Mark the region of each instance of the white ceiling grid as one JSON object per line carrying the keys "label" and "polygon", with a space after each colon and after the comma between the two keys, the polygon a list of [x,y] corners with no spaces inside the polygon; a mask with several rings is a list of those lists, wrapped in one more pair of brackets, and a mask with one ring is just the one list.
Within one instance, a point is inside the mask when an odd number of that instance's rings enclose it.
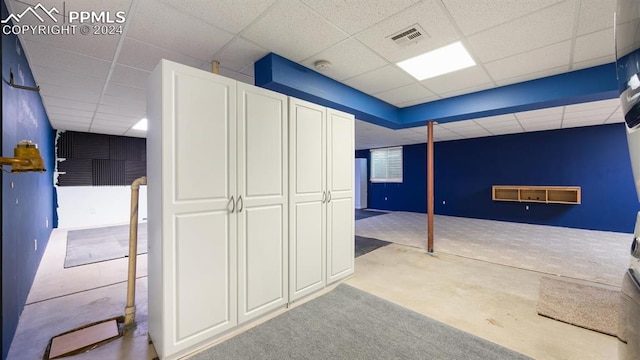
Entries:
{"label": "white ceiling grid", "polygon": [[[53,128],[142,137],[146,133],[130,129],[146,112],[146,81],[150,72],[162,57],[209,71],[213,60],[221,61],[221,75],[253,83],[253,63],[268,53],[273,52],[313,69],[315,61],[323,59],[333,63],[325,75],[398,107],[404,107],[607,63],[614,61],[612,16],[615,2],[607,0],[393,0],[226,0],[204,1],[154,0],[50,0],[46,5],[79,10],[127,11],[125,31],[122,35],[92,36],[20,35]],[[439,141],[618,122],[623,119],[615,100],[492,117],[436,125],[435,138]],[[472,68],[418,82],[398,68],[396,62],[448,44],[461,40],[478,64]],[[355,131],[357,148],[375,147],[424,142],[427,136],[423,126],[395,131],[359,121]],[[416,24],[427,31],[421,42],[400,47],[387,37]],[[39,0],[6,0],[9,11],[15,13],[37,4]],[[36,22],[35,18],[24,17],[23,23]]]}

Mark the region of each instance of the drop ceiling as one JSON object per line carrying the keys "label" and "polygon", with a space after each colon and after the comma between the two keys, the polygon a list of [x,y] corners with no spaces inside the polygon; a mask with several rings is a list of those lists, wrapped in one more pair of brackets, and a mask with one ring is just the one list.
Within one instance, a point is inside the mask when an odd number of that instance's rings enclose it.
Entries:
{"label": "drop ceiling", "polygon": [[[19,35],[29,61],[51,123],[55,129],[143,137],[145,133],[130,128],[146,113],[146,79],[159,60],[164,58],[209,71],[213,60],[220,61],[220,74],[253,84],[253,63],[271,51],[313,69],[316,60],[328,60],[333,65],[322,74],[399,107],[404,107],[613,62],[613,23],[614,1],[602,0],[391,0],[226,0],[204,1],[152,0],[49,0],[41,2],[49,8],[118,12],[126,11],[126,20],[122,35]],[[616,99],[435,125],[435,140],[440,141],[609,123],[623,121]],[[396,66],[396,62],[451,43],[460,40],[477,63],[474,67],[423,81],[417,81]],[[358,120],[356,127],[356,145],[358,149],[426,142],[426,131],[424,126],[394,131]],[[419,42],[401,47],[388,37],[416,24],[427,32]],[[36,0],[5,0],[10,12],[15,14],[37,4]],[[20,24],[38,24],[34,16],[24,16]]]}

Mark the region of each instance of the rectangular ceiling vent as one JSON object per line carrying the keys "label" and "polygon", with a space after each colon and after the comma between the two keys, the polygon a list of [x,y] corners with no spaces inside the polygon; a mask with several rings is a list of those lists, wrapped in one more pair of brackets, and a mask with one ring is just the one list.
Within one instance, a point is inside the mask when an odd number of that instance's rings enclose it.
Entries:
{"label": "rectangular ceiling vent", "polygon": [[415,24],[410,27],[406,29],[400,31],[387,37],[394,41],[397,45],[401,46],[405,46],[416,43],[428,37],[428,34],[417,24]]}

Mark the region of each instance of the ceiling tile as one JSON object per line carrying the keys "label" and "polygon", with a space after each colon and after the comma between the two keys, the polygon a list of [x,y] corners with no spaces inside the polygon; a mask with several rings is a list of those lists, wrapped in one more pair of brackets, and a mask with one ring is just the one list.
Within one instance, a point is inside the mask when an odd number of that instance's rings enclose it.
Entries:
{"label": "ceiling tile", "polygon": [[133,129],[131,129],[124,133],[124,136],[132,137],[145,138],[147,133],[146,131],[137,130]]}
{"label": "ceiling tile", "polygon": [[332,65],[329,69],[322,71],[322,74],[339,81],[353,77],[388,64],[386,60],[379,56],[354,38],[350,38],[321,52],[303,61],[302,64],[315,71],[314,63],[319,60],[328,60]]}
{"label": "ceiling tile", "polygon": [[198,67],[202,64],[202,60],[196,59],[149,44],[130,38],[126,38],[117,61],[120,64],[142,70],[151,71],[157,66],[161,59],[165,59],[194,67]]}
{"label": "ceiling tile", "polygon": [[433,94],[418,83],[414,83],[409,85],[404,86],[375,94],[374,96],[388,103],[395,105],[399,103],[433,96]]}
{"label": "ceiling tile", "polygon": [[511,124],[516,123],[517,120],[513,114],[503,114],[505,115],[500,115],[484,117],[482,118],[474,119],[476,123],[478,123],[484,126],[484,125],[495,124],[502,124],[507,123]]}
{"label": "ceiling tile", "polygon": [[110,68],[111,62],[63,50],[47,44],[39,43],[24,40],[23,45],[27,52],[30,66],[38,65],[47,68],[51,71],[63,70],[68,72],[72,72],[80,76],[87,76],[97,78],[106,78]]}
{"label": "ceiling tile", "polygon": [[521,127],[503,127],[505,128],[501,128],[491,129],[490,131],[492,135],[502,135],[519,133],[523,132],[523,128]]}
{"label": "ceiling tile", "polygon": [[542,122],[530,123],[522,123],[522,127],[527,131],[537,131],[544,130],[559,129],[561,126],[561,121],[559,118],[558,120]]}
{"label": "ceiling tile", "polygon": [[553,107],[551,108],[540,109],[514,113],[516,114],[514,115],[520,120],[532,118],[538,118],[544,116],[555,116],[559,119],[561,118],[564,111],[564,107]]}
{"label": "ceiling tile", "polygon": [[[616,1],[590,0],[583,0],[579,1],[580,9],[577,28],[577,35],[581,35],[613,27],[613,15],[616,9]],[[608,40],[611,41],[612,37]]]}
{"label": "ceiling tile", "polygon": [[565,1],[537,12],[475,34],[467,38],[471,50],[478,60],[484,63],[530,51],[534,49],[570,39],[573,32],[573,1]]}
{"label": "ceiling tile", "polygon": [[54,106],[67,109],[73,109],[89,111],[93,112],[96,108],[96,104],[94,103],[60,98],[55,96],[46,96],[45,94],[41,94],[43,101],[47,108],[50,106]]}
{"label": "ceiling tile", "polygon": [[583,121],[577,122],[563,122],[562,124],[562,128],[570,128],[588,126],[596,125],[600,125],[605,124],[603,120],[599,118],[592,118],[588,119],[584,119]]}
{"label": "ceiling tile", "polygon": [[66,123],[85,124],[89,124],[91,121],[91,117],[78,116],[62,115],[50,115],[49,118],[51,122],[58,122],[56,123],[62,122]]}
{"label": "ceiling tile", "polygon": [[232,70],[226,69],[227,68],[221,66],[219,70],[219,74],[226,77],[230,78],[252,85],[254,85],[255,82],[253,77]]}
{"label": "ceiling tile", "polygon": [[[484,90],[489,89],[494,87],[493,83],[484,83],[486,84],[482,84],[466,88],[466,87],[459,89],[446,92],[439,93],[438,95],[443,98],[455,97],[456,96],[467,94]],[[461,85],[465,86],[466,84]]]}
{"label": "ceiling tile", "polygon": [[565,113],[579,112],[584,111],[603,109],[609,109],[612,111],[620,106],[620,101],[617,97],[612,99],[602,100],[601,101],[587,102],[569,105],[564,107]]}
{"label": "ceiling tile", "polygon": [[536,49],[532,51],[505,58],[492,62],[486,63],[485,66],[492,79],[496,81],[525,76],[529,74],[556,68],[563,66],[568,67],[570,63],[571,47],[571,41],[565,41],[563,42]]}
{"label": "ceiling tile", "polygon": [[475,66],[429,79],[421,81],[421,83],[436,94],[443,94],[484,85],[493,86],[492,80],[491,79],[483,68],[479,66]]}
{"label": "ceiling tile", "polygon": [[[130,116],[134,117],[141,118],[146,115],[146,109],[140,109],[137,111],[132,111],[128,109],[124,109],[118,106],[100,104],[97,109],[97,112],[107,114],[119,115],[126,116]],[[97,118],[97,113],[96,116]]]}
{"label": "ceiling tile", "polygon": [[100,99],[101,92],[90,92],[84,89],[80,88],[71,88],[54,85],[47,84],[46,86],[41,86],[40,93],[47,96],[55,97],[65,99],[74,100],[92,103],[96,103]]}
{"label": "ceiling tile", "polygon": [[137,16],[132,19],[127,33],[127,37],[143,41],[165,49],[201,60],[210,61],[213,54],[233,38],[233,35],[199,19],[188,15],[164,4],[153,0],[139,0],[138,6],[136,10]]}
{"label": "ceiling tile", "polygon": [[129,123],[134,124],[139,121],[142,117],[133,117],[126,115],[110,114],[97,112],[94,117],[93,121],[99,123]]}
{"label": "ceiling tile", "polygon": [[574,62],[581,62],[604,57],[609,57],[613,58],[615,55],[614,37],[613,28],[609,28],[604,30],[582,36],[576,38],[573,59]]}
{"label": "ceiling tile", "polygon": [[104,95],[109,95],[122,98],[125,98],[129,100],[146,101],[147,94],[146,89],[143,89],[117,83],[109,82]]}
{"label": "ceiling tile", "polygon": [[110,80],[111,82],[126,85],[143,89],[146,89],[147,83],[150,73],[149,71],[142,70],[122,65],[116,65],[111,75]]}
{"label": "ceiling tile", "polygon": [[360,0],[338,1],[314,0],[301,0],[305,3],[326,18],[348,33],[353,35],[386,18],[420,1],[421,0],[396,0],[392,1],[384,0]]}
{"label": "ceiling tile", "polygon": [[272,5],[277,1],[275,0],[226,0],[204,1],[186,1],[164,0],[154,0],[172,8],[175,12],[182,12],[188,15],[199,19],[209,24],[214,25],[231,33],[237,34],[243,29],[257,18]]}
{"label": "ceiling tile", "polygon": [[300,61],[329,47],[345,39],[347,35],[323,18],[319,16],[307,6],[296,0],[281,0],[268,10],[266,14],[244,30],[242,36],[273,52],[293,61]]}
{"label": "ceiling tile", "polygon": [[523,82],[527,81],[541,78],[568,72],[570,67],[569,65],[565,65],[567,66],[562,66],[532,73],[525,74],[518,76],[502,80],[496,80],[497,86],[503,86]]}
{"label": "ceiling tile", "polygon": [[560,114],[556,115],[543,115],[535,117],[523,118],[519,118],[519,120],[518,121],[522,124],[530,124],[547,122],[552,121],[561,121],[561,120],[563,116],[561,112]]}
{"label": "ceiling tile", "polygon": [[252,64],[269,53],[269,51],[241,37],[237,37],[220,51],[214,55],[215,60],[219,61],[221,66],[237,72]]}
{"label": "ceiling tile", "polygon": [[46,106],[48,117],[72,116],[77,117],[88,119],[92,119],[94,113],[93,111],[74,109],[64,108],[51,105]]}
{"label": "ceiling tile", "polygon": [[139,100],[118,96],[107,95],[103,95],[100,103],[105,105],[116,106],[133,111],[138,112],[142,109],[146,109],[146,100]]}
{"label": "ceiling tile", "polygon": [[611,55],[599,58],[587,60],[588,61],[578,62],[574,62],[572,66],[571,67],[571,71],[573,71],[592,67],[610,63],[615,62],[615,57],[613,54]]}
{"label": "ceiling tile", "polygon": [[[611,113],[606,113],[604,114],[585,114],[583,115],[573,114],[565,115],[562,121],[563,125],[570,123],[579,123],[597,121],[603,123],[610,117]],[[569,115],[574,115],[570,117]]]}
{"label": "ceiling tile", "polygon": [[562,0],[511,1],[499,0],[501,1],[480,1],[458,0],[443,0],[444,5],[465,35],[469,35],[488,28],[492,27],[528,14],[562,1]]}
{"label": "ceiling tile", "polygon": [[103,89],[105,81],[103,78],[96,78],[79,75],[75,72],[63,70],[57,70],[36,65],[32,65],[31,68],[32,72],[37,75],[36,82],[42,87],[46,87],[49,85],[87,90],[93,93],[101,93]]}
{"label": "ceiling tile", "polygon": [[[357,39],[389,61],[394,63],[452,43],[460,39],[460,35],[437,0],[426,0],[376,24],[356,35]],[[420,25],[429,35],[418,43],[405,46],[399,46],[388,37],[416,24]]]}
{"label": "ceiling tile", "polygon": [[58,121],[54,122],[53,123],[53,120],[51,124],[54,129],[59,130],[75,131],[84,132],[88,132],[89,130],[89,126],[88,122],[87,124],[74,123]]}
{"label": "ceiling tile", "polygon": [[441,97],[434,95],[426,97],[397,103],[396,106],[402,108],[412,106],[429,102],[437,100],[441,98]]}
{"label": "ceiling tile", "polygon": [[373,94],[403,86],[410,84],[415,81],[412,77],[394,65],[388,65],[381,68],[365,73],[344,81],[346,85],[350,86],[369,94]]}

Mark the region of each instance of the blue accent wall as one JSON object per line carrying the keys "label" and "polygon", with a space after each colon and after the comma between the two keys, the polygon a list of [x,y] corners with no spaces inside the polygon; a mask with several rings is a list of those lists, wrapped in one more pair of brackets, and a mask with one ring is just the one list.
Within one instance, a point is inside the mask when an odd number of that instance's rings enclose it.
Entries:
{"label": "blue accent wall", "polygon": [[[435,143],[435,213],[446,215],[609,231],[633,232],[636,213],[640,208],[636,200],[624,124],[615,124],[497,136]],[[426,212],[426,144],[406,145],[403,152],[404,182],[400,184],[383,184],[369,183],[368,207],[378,209]],[[576,185],[582,187],[582,204],[577,205],[500,202],[491,200],[491,185]],[[367,157],[368,151],[358,151],[355,157]]]}
{"label": "blue accent wall", "polygon": [[[18,141],[27,139],[36,142],[45,161],[47,173],[26,173],[18,174],[2,173],[2,284],[2,360],[6,358],[30,289],[51,232],[52,225],[55,220],[53,200],[54,192],[52,172],[54,168],[54,132],[50,125],[39,93],[15,88],[8,85],[11,70],[13,71],[15,84],[34,86],[35,82],[20,42],[17,36],[2,34],[2,156],[13,157],[13,150]],[[9,16],[4,0],[2,6],[2,18]],[[38,249],[34,251],[34,242],[37,238]],[[45,225],[48,218],[49,226]]]}

